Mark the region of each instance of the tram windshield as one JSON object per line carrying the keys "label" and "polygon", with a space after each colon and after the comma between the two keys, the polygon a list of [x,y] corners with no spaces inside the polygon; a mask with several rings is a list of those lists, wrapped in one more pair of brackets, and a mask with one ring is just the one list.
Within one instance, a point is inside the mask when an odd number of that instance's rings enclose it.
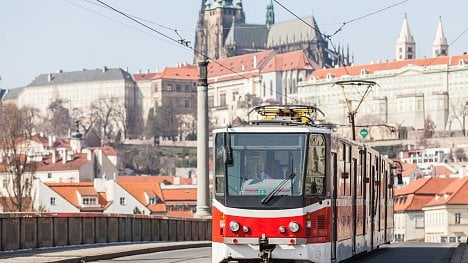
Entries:
{"label": "tram windshield", "polygon": [[230,143],[232,150],[233,164],[227,165],[226,186],[227,194],[231,196],[260,196],[264,197],[269,195],[280,196],[297,196],[302,195],[306,138],[306,134],[253,134],[240,133],[236,134],[230,134]]}

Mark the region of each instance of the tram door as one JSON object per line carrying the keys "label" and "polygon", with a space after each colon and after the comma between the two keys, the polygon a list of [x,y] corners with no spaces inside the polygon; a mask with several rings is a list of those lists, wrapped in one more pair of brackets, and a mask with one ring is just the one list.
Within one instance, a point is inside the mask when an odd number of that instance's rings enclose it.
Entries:
{"label": "tram door", "polygon": [[369,164],[370,168],[369,175],[369,181],[367,185],[368,185],[369,201],[368,200],[369,207],[368,211],[369,211],[370,241],[370,249],[372,250],[374,245],[374,241],[375,221],[375,200],[374,181],[376,173],[375,167],[376,166],[372,165],[374,160],[373,161],[372,155],[373,154],[369,153]]}
{"label": "tram door", "polygon": [[338,185],[337,182],[338,178],[337,173],[338,175],[337,158],[337,154],[333,152],[331,156],[332,158],[331,162],[332,166],[332,172],[331,170],[332,178],[332,186],[333,184],[332,191],[331,214],[331,221],[332,219],[331,226],[331,259],[334,260],[336,259],[336,254],[337,232],[337,194],[338,188],[337,190]]}
{"label": "tram door", "polygon": [[352,158],[351,167],[352,177],[351,175],[352,191],[352,243],[352,250],[353,254],[354,254],[356,250],[356,245],[357,225],[357,200],[356,202],[357,196],[357,187],[358,171],[357,160],[356,158]]}

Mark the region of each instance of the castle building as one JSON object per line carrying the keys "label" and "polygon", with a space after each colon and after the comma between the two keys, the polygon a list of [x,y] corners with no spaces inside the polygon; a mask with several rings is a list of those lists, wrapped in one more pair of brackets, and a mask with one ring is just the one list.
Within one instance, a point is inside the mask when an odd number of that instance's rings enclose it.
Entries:
{"label": "castle building", "polygon": [[[405,16],[402,27],[398,38],[396,44],[396,60],[401,61],[401,60],[414,59],[416,58],[416,43],[414,38],[411,33],[407,17]],[[438,23],[437,29],[435,37],[432,48],[432,56],[435,57],[444,56],[448,56],[448,48],[449,46],[446,38],[444,33],[441,18]]]}
{"label": "castle building", "polygon": [[433,57],[443,56],[447,56],[448,54],[448,48],[449,46],[446,38],[444,34],[442,23],[442,22],[440,18],[438,25],[435,39],[433,43]]}
{"label": "castle building", "polygon": [[396,60],[402,61],[400,60],[415,59],[416,57],[416,43],[412,34],[411,33],[406,15],[405,13],[405,16],[399,37],[397,40],[396,45]]}
{"label": "castle building", "polygon": [[203,0],[196,29],[194,62],[198,62],[204,59],[215,60],[269,50],[273,50],[278,53],[282,53],[303,50],[309,58],[321,67],[333,67],[337,65],[349,65],[349,50],[345,56],[343,49],[336,52],[330,49],[327,41],[323,36],[314,17],[303,18],[304,21],[296,20],[276,23],[272,0],[267,1],[266,16],[266,24],[249,24],[245,22],[245,15],[241,0]]}

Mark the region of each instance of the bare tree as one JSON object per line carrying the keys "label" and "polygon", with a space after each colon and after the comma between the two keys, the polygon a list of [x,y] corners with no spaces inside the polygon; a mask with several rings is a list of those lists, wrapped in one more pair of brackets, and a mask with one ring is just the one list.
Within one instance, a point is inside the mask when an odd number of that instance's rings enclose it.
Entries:
{"label": "bare tree", "polygon": [[32,195],[33,175],[36,169],[36,163],[28,160],[27,152],[27,142],[31,137],[30,128],[30,121],[31,117],[30,110],[26,108],[19,109],[15,104],[0,105],[0,172],[3,176],[3,198],[1,198],[1,202],[5,210],[18,212],[27,211],[32,208]]}
{"label": "bare tree", "polygon": [[179,117],[175,113],[173,104],[170,103],[165,106],[155,108],[157,109],[152,108],[149,113],[148,117],[147,130],[147,134],[156,138],[160,136],[167,138],[174,141],[178,136],[180,132],[181,122]]}
{"label": "bare tree", "polygon": [[468,98],[464,98],[466,99],[461,99],[453,101],[452,102],[450,106],[451,110],[451,112],[454,118],[459,124],[461,128],[463,136],[466,136],[466,126],[465,128],[466,123],[466,119],[468,112],[466,108],[468,107]]}
{"label": "bare tree", "polygon": [[61,98],[57,98],[50,102],[47,109],[46,117],[44,117],[42,123],[38,127],[39,129],[44,131],[50,134],[54,134],[60,136],[64,136],[68,135],[68,133],[72,126],[72,120],[68,109],[63,105],[67,102]]}
{"label": "bare tree", "polygon": [[122,112],[125,112],[125,106],[120,98],[116,97],[112,97],[108,98],[101,98],[92,103],[90,109],[93,120],[93,127],[100,131],[103,144],[111,143],[116,141],[117,135],[119,132],[125,134],[125,130],[127,126],[126,119],[126,115]]}

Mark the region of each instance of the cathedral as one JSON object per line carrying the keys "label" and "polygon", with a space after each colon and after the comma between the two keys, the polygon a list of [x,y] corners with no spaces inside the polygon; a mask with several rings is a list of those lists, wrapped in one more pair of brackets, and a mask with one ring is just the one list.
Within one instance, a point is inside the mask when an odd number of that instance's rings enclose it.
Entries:
{"label": "cathedral", "polygon": [[204,59],[215,60],[267,50],[274,50],[278,53],[282,53],[299,50],[303,50],[307,56],[321,67],[330,67],[350,65],[349,48],[345,56],[343,48],[336,51],[329,48],[329,44],[320,31],[314,16],[302,18],[306,23],[297,19],[279,23],[275,23],[275,16],[272,0],[267,0],[265,24],[246,24],[242,0],[202,0],[195,37],[195,47],[194,62],[198,62]]}

